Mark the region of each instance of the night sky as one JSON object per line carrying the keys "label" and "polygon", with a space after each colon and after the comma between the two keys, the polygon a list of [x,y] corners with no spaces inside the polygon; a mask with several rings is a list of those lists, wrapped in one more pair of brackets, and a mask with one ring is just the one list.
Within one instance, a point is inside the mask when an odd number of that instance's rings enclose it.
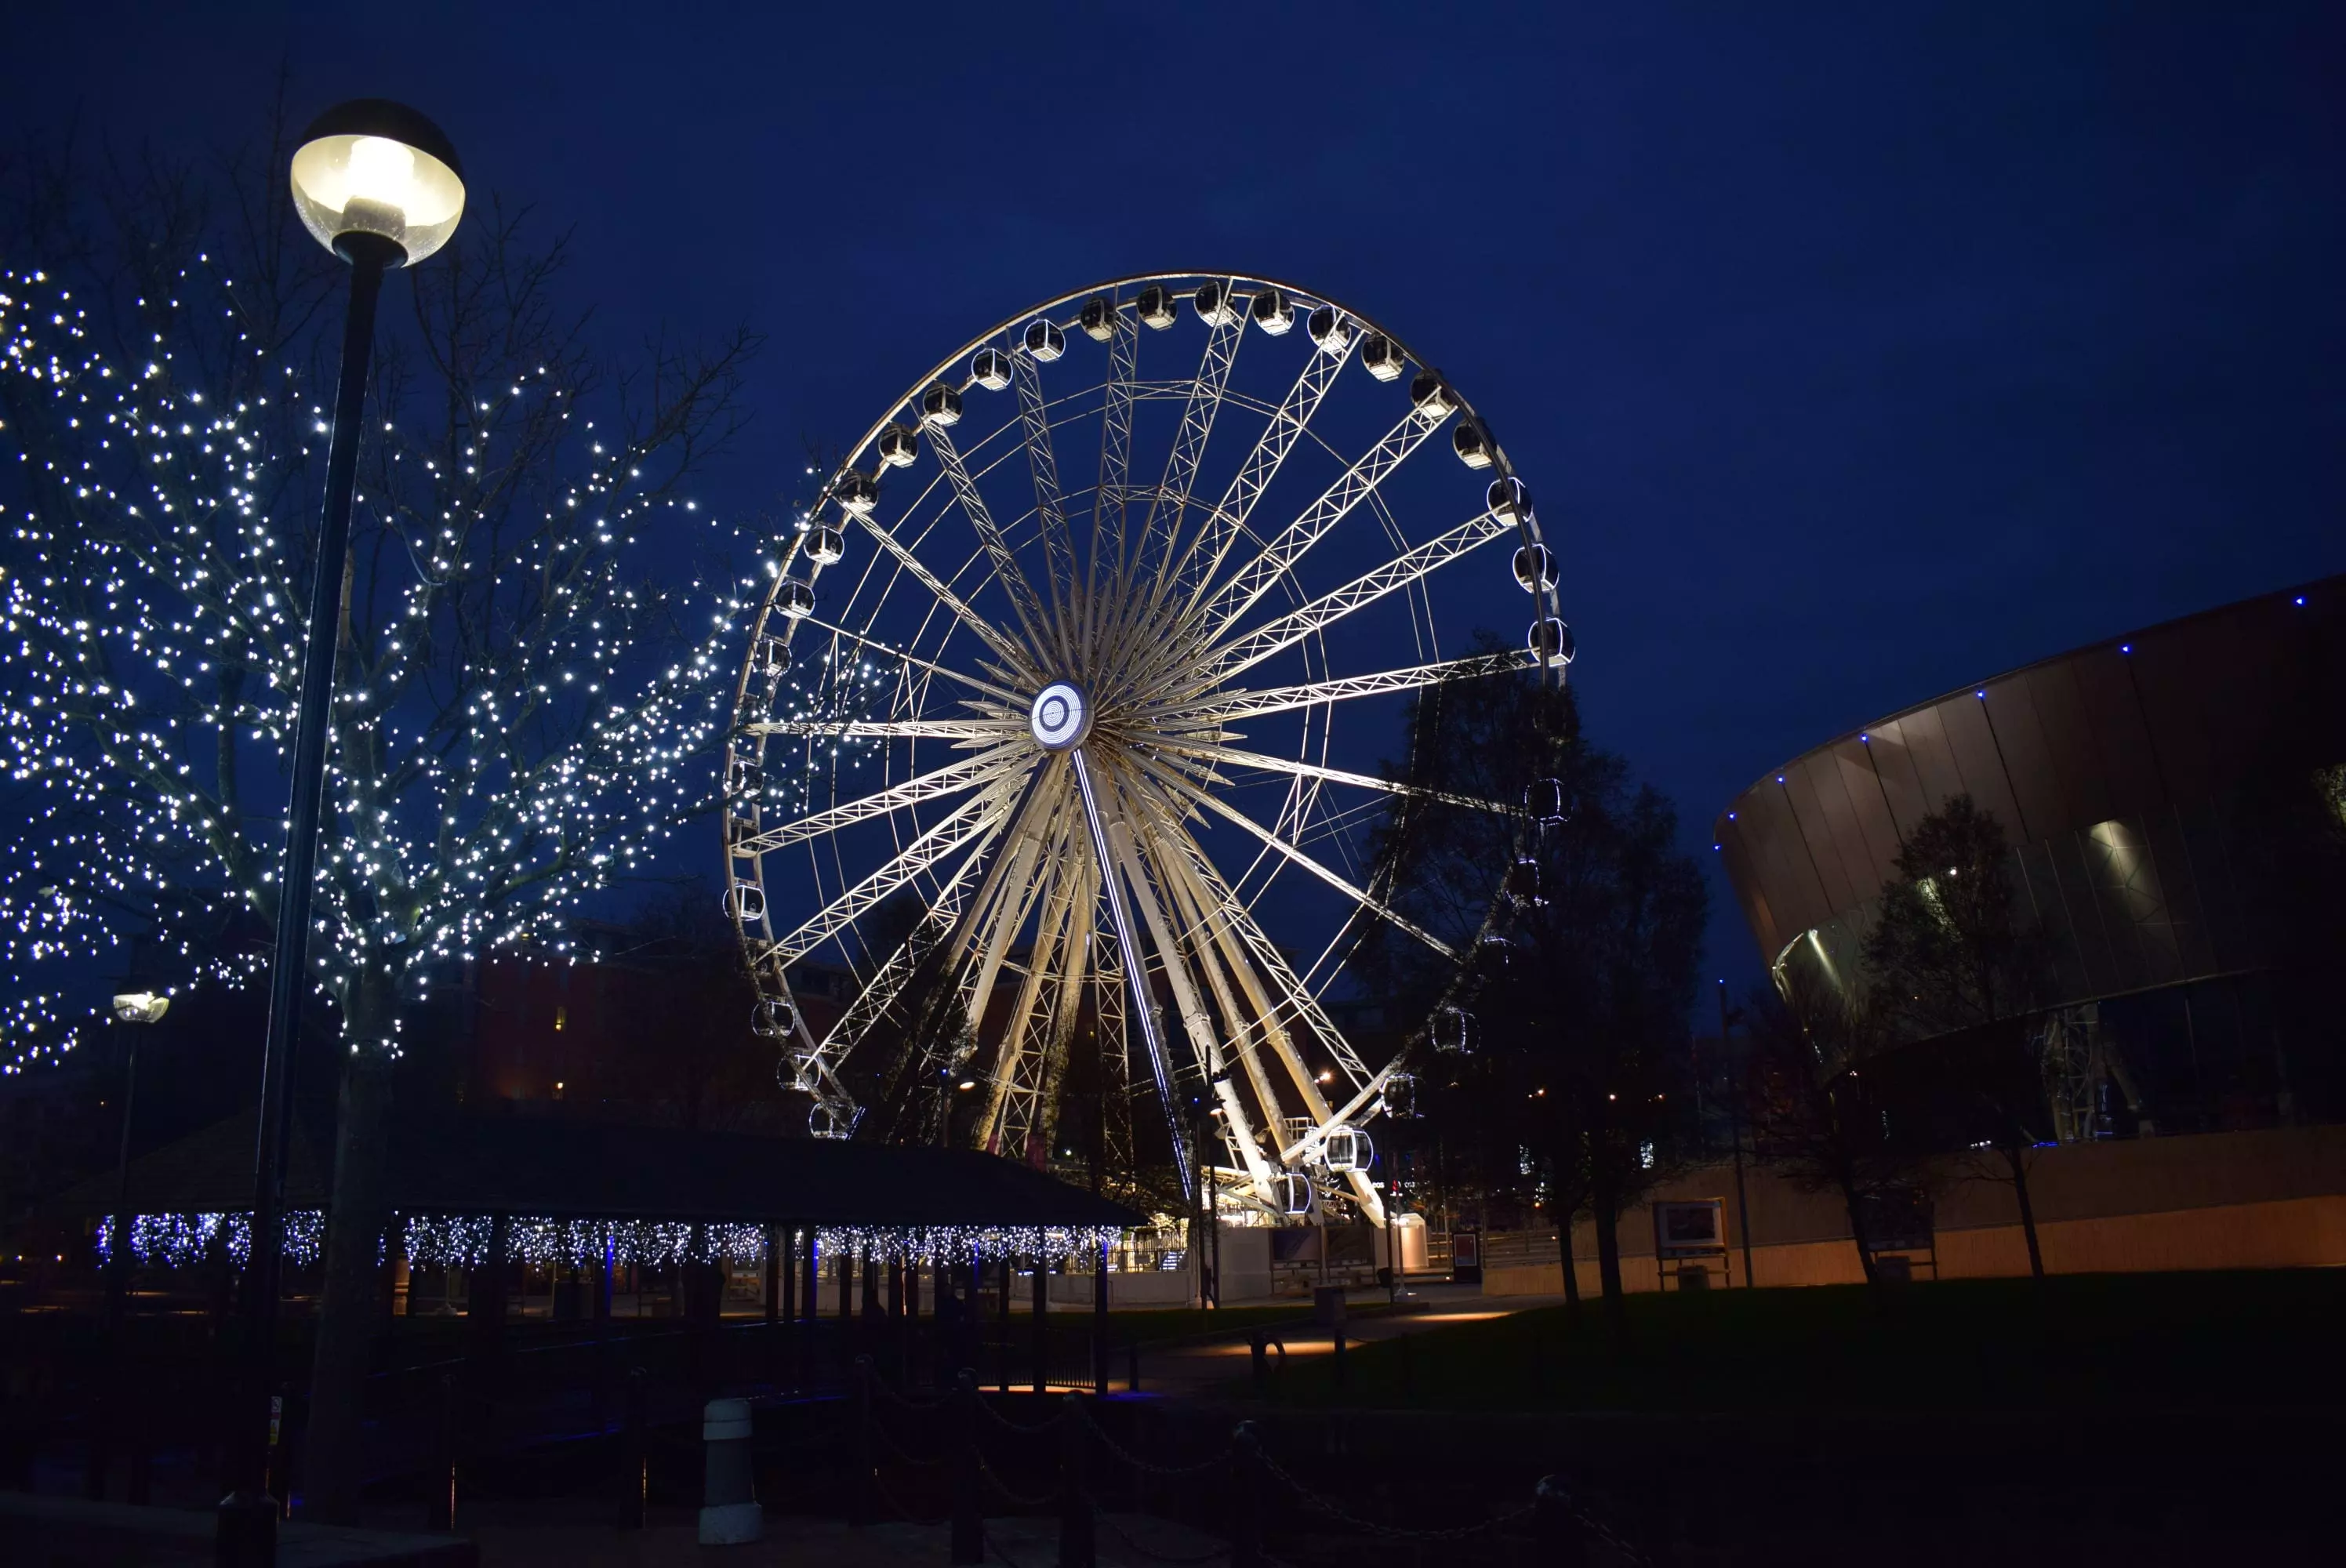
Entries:
{"label": "night sky", "polygon": [[[460,148],[475,203],[496,192],[576,231],[571,289],[616,350],[660,327],[709,335],[744,321],[771,338],[753,381],[751,436],[709,484],[709,503],[745,513],[796,498],[803,438],[849,443],[933,359],[1029,301],[1123,272],[1222,267],[1292,279],[1382,319],[1466,390],[1537,493],[1583,655],[1574,671],[1594,735],[1676,798],[1706,862],[1712,813],[1772,764],[1871,718],[2077,643],[2345,567],[2346,280],[2346,9],[2333,5],[1232,8],[860,5],[736,15],[683,8],[48,5],[11,13],[0,124],[201,149],[255,135],[280,61],[290,64],[299,118],[348,96],[399,97],[438,118]],[[1713,963],[1740,986],[1760,966],[1723,881],[1714,890]],[[714,871],[714,840],[691,834],[677,858]],[[1491,624],[1519,636],[1523,601],[1508,589]]]}

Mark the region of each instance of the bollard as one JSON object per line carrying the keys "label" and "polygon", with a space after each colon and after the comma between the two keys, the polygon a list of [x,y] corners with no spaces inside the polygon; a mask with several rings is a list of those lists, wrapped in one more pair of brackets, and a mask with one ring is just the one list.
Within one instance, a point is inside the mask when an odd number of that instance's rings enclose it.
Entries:
{"label": "bollard", "polygon": [[1254,1422],[1240,1422],[1233,1431],[1231,1454],[1232,1507],[1230,1568],[1264,1568],[1262,1472],[1260,1447]]}
{"label": "bollard", "polygon": [[957,1442],[954,1461],[950,1563],[959,1568],[984,1563],[984,1554],[979,1463],[978,1404],[980,1399],[975,1370],[964,1368],[956,1376]]}
{"label": "bollard", "polygon": [[621,1445],[621,1468],[619,1476],[617,1528],[626,1531],[643,1529],[648,1483],[648,1390],[644,1368],[630,1368],[626,1394]]}
{"label": "bollard", "polygon": [[709,1400],[704,1410],[703,1435],[705,1449],[703,1503],[699,1515],[698,1543],[704,1546],[754,1543],[762,1536],[762,1507],[755,1501],[751,1455],[752,1416],[750,1402],[737,1398]]}
{"label": "bollard", "polygon": [[1141,1390],[1140,1354],[1137,1340],[1134,1339],[1127,1341],[1127,1390],[1137,1394]]}
{"label": "bollard", "polygon": [[853,1424],[849,1455],[854,1471],[845,1493],[849,1524],[861,1527],[874,1522],[876,1512],[872,1497],[875,1466],[872,1441],[872,1364],[870,1355],[858,1355],[854,1361],[850,1418]]}
{"label": "bollard", "polygon": [[1065,1395],[1061,1418],[1061,1510],[1057,1568],[1096,1568],[1095,1523],[1087,1486],[1083,1410],[1079,1395]]}
{"label": "bollard", "polygon": [[1332,1340],[1333,1380],[1340,1391],[1347,1386],[1347,1336],[1341,1324],[1333,1331]]}
{"label": "bollard", "polygon": [[1268,1371],[1266,1344],[1267,1335],[1265,1330],[1258,1329],[1250,1337],[1252,1381],[1255,1393],[1261,1394],[1267,1390]]}
{"label": "bollard", "polygon": [[427,1480],[428,1492],[426,1530],[446,1533],[454,1530],[456,1480],[456,1421],[454,1380],[444,1374],[439,1380],[432,1465]]}
{"label": "bollard", "polygon": [[1552,1475],[1540,1479],[1535,1491],[1535,1533],[1541,1549],[1542,1561],[1557,1568],[1587,1568],[1588,1557],[1586,1532],[1559,1478]]}

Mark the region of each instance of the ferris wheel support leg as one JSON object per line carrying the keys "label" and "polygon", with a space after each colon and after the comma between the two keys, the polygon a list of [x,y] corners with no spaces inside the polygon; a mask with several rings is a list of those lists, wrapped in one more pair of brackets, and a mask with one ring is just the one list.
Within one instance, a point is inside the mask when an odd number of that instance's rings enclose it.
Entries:
{"label": "ferris wheel support leg", "polygon": [[1084,748],[1078,746],[1071,754],[1080,798],[1103,882],[1107,890],[1127,979],[1167,1121],[1184,1196],[1194,1195],[1196,1174],[1191,1170],[1174,1104],[1167,1058],[1123,891],[1110,852]]}

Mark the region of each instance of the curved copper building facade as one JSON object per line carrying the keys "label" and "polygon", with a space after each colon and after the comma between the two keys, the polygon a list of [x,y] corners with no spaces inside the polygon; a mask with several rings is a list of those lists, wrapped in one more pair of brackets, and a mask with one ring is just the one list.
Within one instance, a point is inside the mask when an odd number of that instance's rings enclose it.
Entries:
{"label": "curved copper building facade", "polygon": [[[2255,809],[2259,777],[2271,769],[2346,762],[2346,575],[2207,611],[2033,664],[1892,715],[1794,759],[1754,781],[1717,820],[1714,836],[1750,929],[1781,984],[1790,965],[1810,966],[1840,988],[1853,985],[1863,939],[1907,828],[1960,792],[1995,814],[2013,843],[2015,886],[2045,936],[2058,1007],[2098,1007],[2092,1020],[2141,1089],[2134,1114],[2168,1124],[2241,1125],[2295,1118],[2287,1030],[2264,982],[2281,951],[2259,870],[2290,849],[2261,835]],[[2334,1022],[2324,1050],[2338,1054]]]}

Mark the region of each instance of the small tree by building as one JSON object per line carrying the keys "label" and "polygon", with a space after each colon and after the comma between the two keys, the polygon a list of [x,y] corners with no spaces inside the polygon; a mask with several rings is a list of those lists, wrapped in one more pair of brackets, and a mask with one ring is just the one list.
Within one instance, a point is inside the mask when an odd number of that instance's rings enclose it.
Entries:
{"label": "small tree by building", "polygon": [[2005,834],[1993,813],[1979,809],[1967,794],[1952,797],[1906,833],[1894,878],[1883,886],[1880,915],[1864,945],[1864,964],[1872,1004],[1885,1027],[1906,1039],[1930,1039],[1932,1089],[1958,1143],[1992,1148],[2000,1178],[2013,1187],[2034,1278],[2045,1272],[2027,1176],[2046,1118],[2035,1013],[2045,992],[2040,937],[2014,896]]}
{"label": "small tree by building", "polygon": [[1923,1190],[1926,1150],[1892,1125],[1889,1106],[1866,1073],[1883,1044],[1880,1020],[1866,1005],[1804,969],[1787,969],[1785,993],[1765,985],[1755,987],[1744,1010],[1750,1024],[1743,1088],[1755,1157],[1804,1191],[1837,1193],[1842,1203],[1864,1278],[1870,1287],[1880,1282],[1867,1219],[1883,1203]]}

